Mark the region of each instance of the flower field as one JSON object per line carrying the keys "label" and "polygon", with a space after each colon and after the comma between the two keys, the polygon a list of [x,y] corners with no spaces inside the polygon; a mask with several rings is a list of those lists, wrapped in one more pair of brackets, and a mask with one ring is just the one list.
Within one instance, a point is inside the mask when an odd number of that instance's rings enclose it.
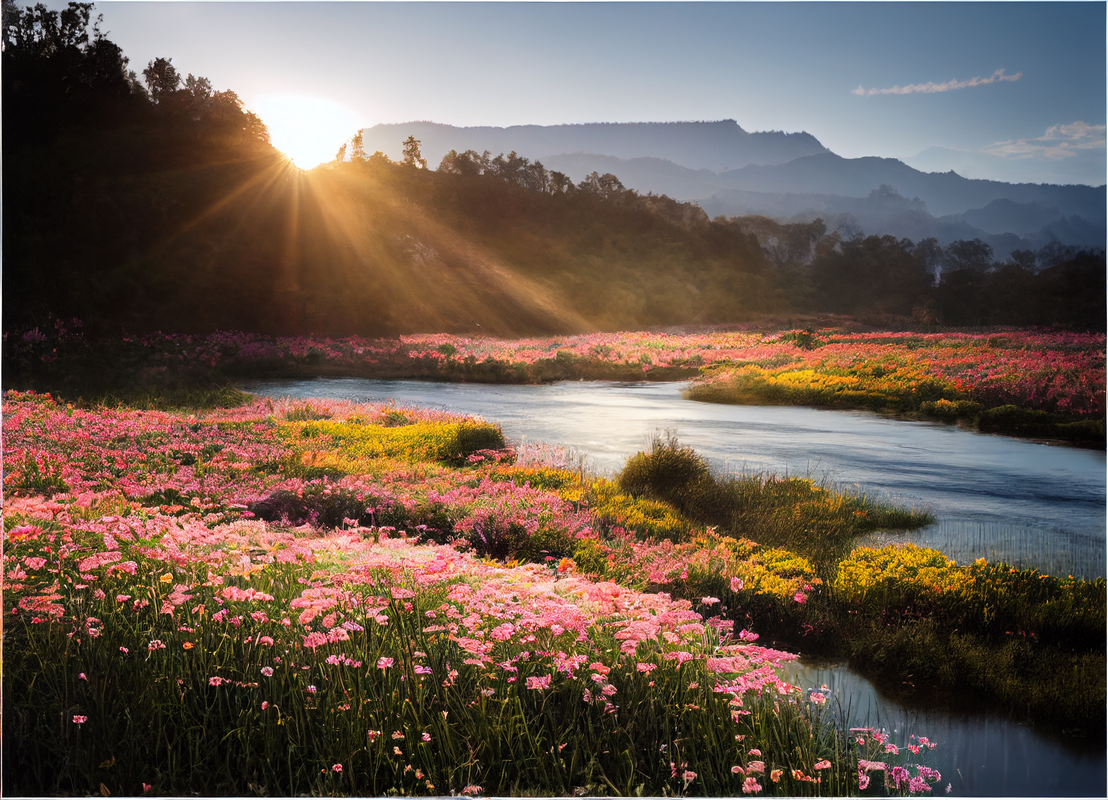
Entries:
{"label": "flower field", "polygon": [[758,644],[756,607],[803,614],[822,589],[810,563],[796,553],[694,527],[681,532],[680,514],[670,507],[663,528],[636,530],[639,519],[658,519],[658,505],[596,487],[545,451],[512,453],[495,425],[438,412],[337,402],[256,402],[242,408],[196,413],[74,408],[41,394],[8,392],[4,399],[4,791],[8,794],[386,795],[587,794],[781,795],[921,794],[940,786],[941,776],[922,762],[933,744],[920,737],[893,744],[881,730],[849,731],[834,727],[824,690],[786,684],[777,668],[796,655]]}
{"label": "flower field", "polygon": [[[390,339],[275,337],[235,332],[217,332],[207,336],[165,335],[122,337],[111,355],[111,364],[124,363],[146,383],[199,374],[229,377],[332,374],[521,383],[568,379],[653,380],[698,377],[689,395],[695,399],[724,402],[824,405],[917,413],[941,419],[977,419],[987,410],[1012,406],[1022,411],[1055,416],[1040,419],[1037,426],[1053,423],[1046,433],[1064,438],[1103,439],[1103,430],[1088,427],[1103,422],[1105,411],[1105,338],[1104,334],[1000,328],[981,332],[854,332],[845,327],[816,330],[772,331],[743,330],[684,333],[622,332],[511,340],[426,333]],[[88,362],[89,347],[76,324],[56,321],[54,330],[5,333],[5,360],[31,374]],[[1019,431],[1021,425],[1000,416],[991,423],[1015,433],[1042,434],[1043,430]]]}

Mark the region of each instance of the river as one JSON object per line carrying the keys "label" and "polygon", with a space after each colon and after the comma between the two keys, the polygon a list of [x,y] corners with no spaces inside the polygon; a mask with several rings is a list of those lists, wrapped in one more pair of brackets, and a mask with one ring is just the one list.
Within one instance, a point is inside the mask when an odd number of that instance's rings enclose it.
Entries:
{"label": "river", "polygon": [[[428,406],[479,416],[500,424],[510,443],[545,442],[573,449],[598,473],[615,473],[630,455],[647,448],[652,435],[670,433],[705,456],[717,471],[809,477],[831,487],[930,510],[937,521],[927,528],[905,534],[875,534],[872,542],[907,541],[939,549],[961,563],[980,557],[1038,568],[1046,573],[1092,577],[1105,576],[1106,453],[980,434],[940,423],[894,419],[870,413],[797,407],[735,406],[692,402],[682,398],[683,383],[570,382],[538,386],[463,384],[329,378],[305,381],[253,381],[241,388],[270,396],[317,397]],[[986,711],[948,708],[910,709],[894,702],[841,664],[807,664],[796,671],[795,681],[807,686],[828,685],[856,723],[877,722],[897,733],[897,742],[916,732],[940,743],[927,762],[939,769],[955,795],[998,796],[1106,796],[1105,743],[1047,736]]]}

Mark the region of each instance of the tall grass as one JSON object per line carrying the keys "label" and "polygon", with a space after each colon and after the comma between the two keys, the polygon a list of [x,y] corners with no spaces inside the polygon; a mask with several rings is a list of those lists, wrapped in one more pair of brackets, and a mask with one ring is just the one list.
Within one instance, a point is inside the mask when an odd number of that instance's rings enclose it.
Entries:
{"label": "tall grass", "polygon": [[703,457],[670,437],[654,436],[651,451],[631,457],[617,479],[620,487],[631,496],[652,498],[667,503],[697,524],[712,526],[728,535],[751,539],[763,545],[790,549],[814,561],[822,577],[831,578],[835,566],[849,551],[854,541],[866,533],[878,529],[916,529],[934,521],[929,513],[877,504],[863,496],[840,493],[819,486],[809,479],[748,476],[721,478],[713,475]]}

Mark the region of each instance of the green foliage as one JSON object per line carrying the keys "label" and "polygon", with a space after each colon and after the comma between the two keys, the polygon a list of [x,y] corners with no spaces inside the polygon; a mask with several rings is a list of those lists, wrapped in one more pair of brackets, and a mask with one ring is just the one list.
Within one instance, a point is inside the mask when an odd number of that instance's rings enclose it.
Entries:
{"label": "green foliage", "polygon": [[1036,718],[1090,731],[1104,727],[1106,594],[1104,579],[1088,580],[1058,578],[981,559],[969,566],[959,566],[934,550],[907,545],[857,549],[841,563],[831,591],[839,616],[836,626],[852,659],[870,673],[908,675],[917,683],[980,692],[1000,703],[1029,711]]}
{"label": "green foliage", "polygon": [[978,417],[977,425],[979,429],[986,432],[992,432],[1024,437],[1037,437],[1052,438],[1103,446],[1105,438],[1104,420],[1085,420],[1073,421],[1067,416],[1034,409],[1025,409],[1010,404],[984,410]]}
{"label": "green foliage", "polygon": [[736,537],[747,538],[767,546],[780,546],[803,554],[816,562],[822,575],[831,576],[835,565],[859,535],[878,529],[914,529],[930,523],[930,514],[876,504],[863,497],[844,495],[821,488],[808,479],[744,476],[724,480],[712,475],[702,457],[673,439],[656,438],[650,453],[640,453],[630,459],[618,479],[621,489],[636,497],[653,499],[671,507],[694,524],[711,526]]}
{"label": "green foliage", "polygon": [[666,502],[630,496],[619,493],[617,486],[605,480],[600,480],[591,485],[589,495],[591,509],[598,518],[609,525],[630,529],[649,538],[684,542],[688,537],[693,525],[681,512]]}

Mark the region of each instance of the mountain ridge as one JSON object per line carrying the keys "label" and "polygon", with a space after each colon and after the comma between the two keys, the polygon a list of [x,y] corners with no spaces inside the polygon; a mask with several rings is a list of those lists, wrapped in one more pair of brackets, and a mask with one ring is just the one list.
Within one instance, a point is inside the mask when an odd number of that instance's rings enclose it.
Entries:
{"label": "mountain ridge", "polygon": [[427,121],[379,124],[362,130],[364,146],[368,152],[379,150],[395,160],[401,158],[401,142],[410,135],[420,140],[423,154],[430,164],[437,164],[449,150],[488,150],[493,153],[514,151],[531,159],[539,159],[557,153],[603,153],[621,158],[657,157],[691,169],[727,170],[753,163],[784,163],[800,156],[829,151],[809,133],[747,132],[733,119],[691,122],[577,123],[547,126],[527,125],[505,127],[485,126],[461,127]]}

